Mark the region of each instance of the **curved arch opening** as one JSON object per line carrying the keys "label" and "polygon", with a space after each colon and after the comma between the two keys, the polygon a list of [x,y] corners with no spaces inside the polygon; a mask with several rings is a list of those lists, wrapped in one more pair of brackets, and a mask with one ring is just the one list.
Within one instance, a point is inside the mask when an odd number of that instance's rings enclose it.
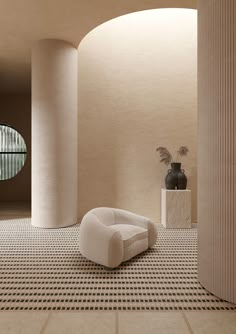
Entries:
{"label": "curved arch opening", "polygon": [[110,20],[91,31],[83,40],[78,48],[79,66],[79,86],[78,90],[79,104],[79,153],[80,157],[79,180],[80,216],[92,207],[101,206],[121,207],[150,217],[155,221],[160,221],[160,190],[163,186],[167,168],[159,162],[154,150],[158,146],[165,146],[174,153],[179,146],[188,145],[191,153],[182,163],[188,177],[188,187],[193,191],[193,221],[196,221],[196,153],[197,129],[197,10],[172,8],[151,10],[133,13]]}
{"label": "curved arch opening", "polygon": [[144,2],[140,3],[136,2],[134,6],[131,6],[126,8],[122,8],[122,6],[118,6],[118,8],[113,8],[112,10],[108,10],[106,14],[101,12],[101,16],[100,20],[95,20],[90,30],[89,30],[79,39],[79,43],[78,47],[83,40],[87,35],[98,27],[120,17],[128,15],[132,15],[141,12],[146,12],[150,10],[167,9],[190,9],[197,10],[197,0],[159,0],[154,2],[155,4]]}

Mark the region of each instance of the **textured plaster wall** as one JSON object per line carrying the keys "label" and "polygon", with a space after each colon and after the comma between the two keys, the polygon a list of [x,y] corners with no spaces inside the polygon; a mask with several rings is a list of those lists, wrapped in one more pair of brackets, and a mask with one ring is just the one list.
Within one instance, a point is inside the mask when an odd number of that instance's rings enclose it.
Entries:
{"label": "textured plaster wall", "polygon": [[0,124],[6,124],[11,126],[17,130],[23,137],[26,143],[28,152],[26,161],[24,166],[22,170],[13,178],[8,180],[0,181],[0,202],[15,201],[30,201],[31,197],[31,99],[30,95],[2,94],[0,97]]}
{"label": "textured plaster wall", "polygon": [[78,93],[78,102],[79,122],[78,126],[79,178],[79,214],[80,218],[87,210],[97,206],[109,206],[122,208],[148,216],[156,221],[160,221],[160,196],[167,170],[167,167],[159,163],[159,159],[155,152],[156,146],[165,146],[173,152],[181,145],[188,145],[191,154],[182,162],[189,181],[188,188],[192,189],[192,201],[193,221],[196,221],[196,175],[197,89],[197,14],[196,10],[178,9],[161,9],[127,15],[105,23],[88,34],[79,46]]}

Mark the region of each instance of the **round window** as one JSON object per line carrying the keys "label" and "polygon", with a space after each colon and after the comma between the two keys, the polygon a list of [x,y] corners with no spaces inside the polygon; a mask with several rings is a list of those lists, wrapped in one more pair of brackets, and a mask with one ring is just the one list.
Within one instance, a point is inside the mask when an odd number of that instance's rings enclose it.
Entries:
{"label": "round window", "polygon": [[27,150],[25,142],[23,138],[16,130],[11,127],[4,125],[0,125],[0,180],[6,180],[11,178],[17,175],[24,166],[26,160]]}

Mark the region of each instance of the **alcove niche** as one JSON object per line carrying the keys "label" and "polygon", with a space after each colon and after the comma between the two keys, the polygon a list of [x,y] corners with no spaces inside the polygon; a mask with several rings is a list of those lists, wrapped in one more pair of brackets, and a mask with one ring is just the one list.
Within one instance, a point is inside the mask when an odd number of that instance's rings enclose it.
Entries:
{"label": "alcove niche", "polygon": [[79,212],[80,218],[87,210],[97,206],[108,206],[126,209],[149,217],[155,221],[160,223],[160,194],[168,167],[159,162],[159,158],[155,150],[157,146],[166,146],[174,155],[180,145],[187,145],[190,151],[188,156],[181,161],[188,177],[188,188],[192,190],[192,220],[196,221],[196,177],[197,162],[196,158],[197,144],[197,11],[192,9],[175,9],[171,8],[142,11],[118,17],[99,26],[85,36],[78,48],[78,150],[79,162],[78,166]]}

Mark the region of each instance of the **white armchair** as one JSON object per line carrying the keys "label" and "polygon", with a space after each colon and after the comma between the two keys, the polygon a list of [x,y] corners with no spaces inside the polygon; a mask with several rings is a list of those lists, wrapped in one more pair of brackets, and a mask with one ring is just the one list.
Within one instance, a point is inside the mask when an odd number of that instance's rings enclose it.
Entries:
{"label": "white armchair", "polygon": [[79,242],[81,254],[90,260],[110,268],[114,268],[120,265],[120,263],[128,260],[134,256],[146,250],[155,244],[157,236],[157,231],[154,223],[153,223],[147,218],[124,210],[102,207],[93,209],[86,214],[83,218],[80,227]]}

